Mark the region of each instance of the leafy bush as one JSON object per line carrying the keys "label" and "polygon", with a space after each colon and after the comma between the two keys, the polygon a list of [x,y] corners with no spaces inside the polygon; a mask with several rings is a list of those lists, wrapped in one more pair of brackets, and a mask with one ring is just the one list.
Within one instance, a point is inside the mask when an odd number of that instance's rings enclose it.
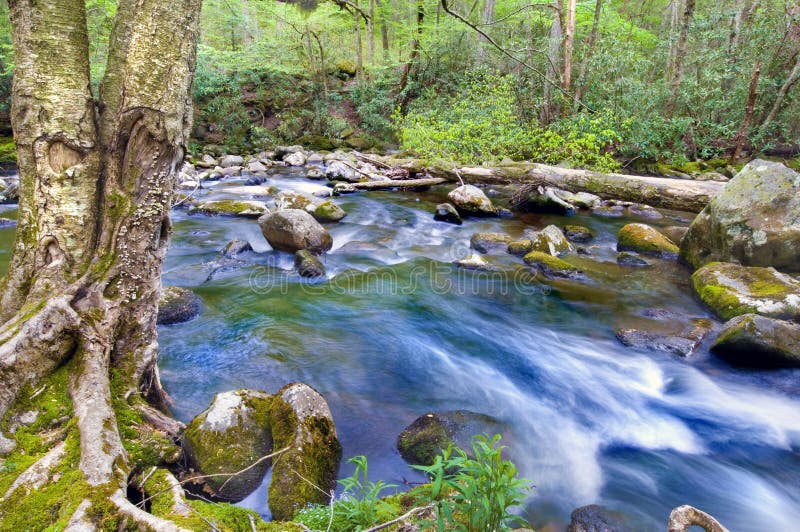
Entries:
{"label": "leafy bush", "polygon": [[347,461],[356,465],[356,469],[352,476],[339,481],[344,488],[346,497],[339,501],[345,520],[348,525],[348,530],[361,530],[382,522],[390,520],[397,515],[399,508],[380,498],[380,494],[384,491],[397,486],[392,484],[386,484],[382,481],[374,482],[367,480],[368,466],[366,456],[357,456]]}
{"label": "leafy bush", "polygon": [[435,527],[437,531],[452,530],[467,532],[491,532],[508,529],[515,524],[524,524],[524,520],[510,513],[509,508],[520,505],[529,489],[528,480],[518,478],[516,466],[510,460],[504,460],[501,455],[504,447],[498,445],[501,435],[496,435],[490,439],[486,436],[480,435],[473,438],[472,445],[473,458],[461,449],[450,446],[439,455],[431,466],[413,466],[429,475],[431,481],[430,488],[421,492],[419,504],[434,504],[437,522],[425,523],[430,527]]}

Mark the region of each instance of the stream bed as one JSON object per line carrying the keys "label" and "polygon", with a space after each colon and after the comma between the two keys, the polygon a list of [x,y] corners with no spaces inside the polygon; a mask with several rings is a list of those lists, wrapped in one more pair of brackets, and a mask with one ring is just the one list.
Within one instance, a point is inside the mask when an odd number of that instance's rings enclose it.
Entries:
{"label": "stream bed", "polygon": [[[693,214],[662,211],[664,219],[573,217],[525,214],[506,219],[467,218],[461,226],[434,221],[432,213],[451,187],[438,187],[426,192],[368,192],[335,199],[349,214],[342,222],[326,225],[333,237],[334,247],[324,258],[328,277],[310,282],[293,271],[293,255],[271,251],[255,220],[187,214],[186,210],[173,210],[174,232],[164,271],[164,284],[190,287],[203,299],[202,315],[189,322],[160,328],[161,378],[174,402],[174,415],[186,422],[207,407],[215,393],[245,387],[274,392],[289,382],[300,381],[317,388],[329,403],[346,458],[363,454],[369,459],[369,476],[406,487],[425,479],[405,464],[395,447],[398,434],[417,417],[428,412],[467,410],[495,417],[501,425],[509,456],[535,487],[522,511],[535,527],[564,528],[574,507],[596,503],[624,513],[635,530],[664,530],[670,509],[688,503],[712,514],[733,531],[795,531],[800,518],[800,370],[757,371],[736,369],[708,354],[708,340],[689,358],[625,347],[614,337],[614,328],[635,324],[650,309],[689,318],[712,318],[691,294],[688,270],[673,261],[654,259],[643,269],[616,264],[616,233],[623,224],[636,220],[660,226],[689,224]],[[552,223],[586,225],[598,235],[585,249],[598,272],[586,281],[548,281],[530,276],[520,258],[501,253],[493,260],[508,266],[502,274],[459,270],[450,263],[470,255],[469,238],[478,231],[499,231],[516,238]],[[312,192],[324,185],[305,179],[301,172],[287,170],[264,183],[285,190]],[[248,240],[255,250],[237,263],[219,262],[221,248],[233,238]],[[0,230],[0,275],[6,271],[14,228]],[[242,503],[267,515],[266,484]],[[509,191],[499,188],[488,193],[498,205],[507,206]],[[241,197],[226,193],[224,184],[203,193],[209,198]],[[352,466],[343,461],[340,476],[351,474]],[[13,217],[14,208],[4,207],[0,216]]]}

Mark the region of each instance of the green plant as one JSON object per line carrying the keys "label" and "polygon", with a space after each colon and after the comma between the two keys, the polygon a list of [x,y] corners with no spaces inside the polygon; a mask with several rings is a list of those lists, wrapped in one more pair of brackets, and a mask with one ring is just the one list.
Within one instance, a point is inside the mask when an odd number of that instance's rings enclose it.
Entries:
{"label": "green plant", "polygon": [[390,519],[394,517],[399,509],[388,502],[380,498],[380,494],[387,489],[396,488],[395,484],[387,484],[382,481],[374,482],[368,480],[368,465],[367,458],[363,456],[358,456],[348,460],[349,463],[353,463],[356,467],[352,476],[339,481],[345,491],[345,497],[339,501],[349,530],[360,530]]}
{"label": "green plant", "polygon": [[335,502],[333,506],[333,518],[331,518],[331,505],[314,504],[304,507],[296,513],[292,520],[303,525],[310,530],[315,531],[325,531],[329,530],[337,532],[342,531],[349,530],[350,526],[344,511],[342,500]]}
{"label": "green plant", "polygon": [[529,489],[529,480],[518,478],[516,466],[511,461],[502,459],[503,446],[499,446],[500,434],[490,438],[485,435],[477,435],[471,443],[473,458],[464,450],[450,446],[437,456],[432,466],[413,466],[428,475],[431,481],[429,490],[422,490],[417,504],[435,506],[436,522],[425,522],[426,527],[435,528],[439,532],[446,530],[454,530],[466,532],[492,532],[509,529],[513,524],[524,524],[523,520],[509,512],[509,508],[520,505]]}

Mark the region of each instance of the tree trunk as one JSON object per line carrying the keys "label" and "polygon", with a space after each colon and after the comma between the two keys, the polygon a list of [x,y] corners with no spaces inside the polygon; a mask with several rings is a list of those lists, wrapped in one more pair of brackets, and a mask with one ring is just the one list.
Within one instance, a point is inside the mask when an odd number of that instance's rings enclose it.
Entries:
{"label": "tree trunk", "polygon": [[379,12],[380,24],[381,41],[383,57],[382,58],[384,63],[388,62],[390,48],[388,27],[386,21],[386,13],[384,12],[381,0],[375,0],[376,6]]}
{"label": "tree trunk", "polygon": [[676,45],[675,32],[678,27],[680,19],[680,15],[683,5],[683,0],[671,0],[668,6],[669,10],[669,27],[668,31],[669,37],[669,47],[667,55],[667,60],[665,68],[665,79],[668,83],[672,78],[674,70],[675,46]]}
{"label": "tree trunk", "polygon": [[586,43],[586,50],[581,62],[579,69],[579,76],[576,83],[575,96],[575,102],[574,111],[577,112],[584,93],[588,69],[588,65],[594,53],[595,46],[599,32],[599,23],[602,11],[603,0],[596,0],[592,29]]}
{"label": "tree trunk", "polygon": [[[74,423],[65,423],[62,438],[79,440],[80,504],[60,509],[75,512],[68,528],[84,529],[103,520],[103,527],[132,522],[164,530],[176,529],[175,525],[148,514],[131,504],[125,495],[132,466],[126,446],[135,443],[122,436],[116,415],[146,407],[141,398],[163,399],[156,366],[157,346],[156,320],[161,270],[170,228],[169,213],[173,174],[182,160],[191,122],[191,95],[201,0],[120,0],[109,44],[108,62],[97,104],[91,93],[85,6],[83,0],[11,0],[10,6],[15,58],[12,120],[19,158],[20,202],[17,236],[9,273],[2,283],[0,342],[0,418],[9,419],[32,388],[47,380],[57,367],[69,365],[68,389]],[[0,502],[0,514],[7,518],[27,507],[20,487],[9,501]]]}
{"label": "tree trunk", "polygon": [[375,0],[368,0],[369,6],[368,10],[367,33],[367,61],[368,65],[374,64],[374,42]]}
{"label": "tree trunk", "polygon": [[670,82],[670,97],[667,106],[667,116],[671,116],[674,113],[683,76],[684,62],[688,40],[688,32],[693,16],[695,5],[695,0],[686,0],[680,26],[680,32],[675,47],[672,69],[673,69],[672,76]]}
{"label": "tree trunk", "polygon": [[[412,41],[411,52],[409,59],[404,66],[402,72],[399,87],[399,92],[403,92],[407,86],[410,76],[413,67],[418,63],[421,37],[423,32],[423,26],[425,11],[424,0],[417,0],[416,19],[416,32]],[[407,104],[408,98],[403,97],[403,109]]]}
{"label": "tree trunk", "polygon": [[566,23],[563,54],[564,60],[563,85],[564,90],[568,92],[571,90],[572,80],[572,62],[574,43],[574,39],[576,19],[576,0],[567,0]]}
{"label": "tree trunk", "polygon": [[775,119],[782,106],[787,95],[793,86],[800,78],[800,52],[796,56],[796,61],[794,66],[789,75],[777,94],[776,99],[771,109],[761,126],[761,131],[766,132],[771,124]]}
{"label": "tree trunk", "polygon": [[[355,23],[355,36],[356,58],[357,58],[356,65],[356,77],[359,78],[363,76],[363,47],[361,29],[361,15],[358,10],[353,12]],[[358,0],[353,0],[354,4],[357,8],[359,4]]]}
{"label": "tree trunk", "polygon": [[744,144],[747,138],[747,133],[750,127],[757,95],[757,90],[761,69],[760,61],[758,58],[755,62],[751,78],[747,102],[743,120],[734,141],[734,150],[731,158],[731,162],[737,161],[741,156]]}
{"label": "tree trunk", "polygon": [[[495,0],[484,0],[484,6],[482,14],[482,21],[485,25],[491,23],[494,17],[495,4]],[[479,43],[477,53],[477,64],[481,65],[485,64],[486,60],[487,48],[486,50],[487,43],[486,38],[479,34]]]}
{"label": "tree trunk", "polygon": [[[554,4],[554,10],[553,21],[549,37],[549,42],[548,63],[546,71],[546,78],[553,80],[558,79],[560,70],[561,60],[562,38],[563,33],[562,28],[562,13],[558,0]],[[543,85],[543,103],[540,115],[540,121],[542,125],[548,125],[559,115],[558,108],[555,99],[556,95],[550,83],[545,82]]]}

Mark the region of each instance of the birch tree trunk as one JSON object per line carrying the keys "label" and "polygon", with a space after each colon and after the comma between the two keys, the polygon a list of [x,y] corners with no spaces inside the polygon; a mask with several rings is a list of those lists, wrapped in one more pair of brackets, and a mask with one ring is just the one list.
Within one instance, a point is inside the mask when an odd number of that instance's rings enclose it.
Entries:
{"label": "birch tree trunk", "polygon": [[[548,59],[548,63],[546,71],[546,78],[553,80],[558,79],[560,71],[561,60],[562,38],[563,34],[562,25],[562,11],[558,0],[553,5],[553,21],[549,37]],[[555,117],[559,114],[557,105],[555,101],[555,94],[553,88],[550,83],[545,82],[543,85],[543,103],[540,115],[540,121],[542,125],[546,125],[552,122]]]}
{"label": "birch tree trunk", "polygon": [[670,83],[670,96],[667,105],[667,116],[672,116],[676,107],[680,86],[682,81],[684,68],[684,62],[688,40],[688,32],[693,16],[695,5],[695,0],[685,0],[684,10],[682,16],[680,24],[680,31],[675,46]]}
{"label": "birch tree trunk", "polygon": [[585,90],[586,78],[588,71],[588,65],[594,53],[595,46],[599,32],[599,23],[602,11],[603,0],[596,0],[593,21],[592,29],[586,43],[586,50],[584,56],[581,61],[579,69],[579,75],[576,82],[574,111],[577,112]]}
{"label": "birch tree trunk", "polygon": [[[41,386],[44,394],[63,388],[69,397],[64,418],[54,421],[57,436],[41,436],[54,449],[32,465],[51,477],[45,489],[57,492],[47,500],[58,507],[38,510],[60,516],[66,529],[84,530],[125,527],[175,530],[176,525],[137,508],[125,496],[132,468],[131,451],[162,435],[142,422],[131,436],[131,418],[142,420],[141,412],[156,412],[144,401],[164,398],[158,378],[156,317],[162,265],[170,230],[169,212],[173,173],[182,161],[191,123],[191,96],[201,0],[120,0],[110,40],[107,68],[96,103],[91,91],[85,5],[83,0],[13,0],[9,2],[15,53],[12,120],[18,150],[20,181],[19,225],[10,269],[0,288],[0,417],[5,425],[33,397],[32,390]],[[11,520],[30,509],[37,487],[22,482],[0,496],[0,517]],[[52,380],[54,370],[67,367],[67,381]],[[16,452],[26,453],[24,442]]]}
{"label": "birch tree trunk", "polygon": [[566,25],[565,32],[563,56],[564,60],[563,87],[566,92],[570,92],[572,83],[572,63],[574,43],[574,39],[576,20],[576,0],[567,0]]}

